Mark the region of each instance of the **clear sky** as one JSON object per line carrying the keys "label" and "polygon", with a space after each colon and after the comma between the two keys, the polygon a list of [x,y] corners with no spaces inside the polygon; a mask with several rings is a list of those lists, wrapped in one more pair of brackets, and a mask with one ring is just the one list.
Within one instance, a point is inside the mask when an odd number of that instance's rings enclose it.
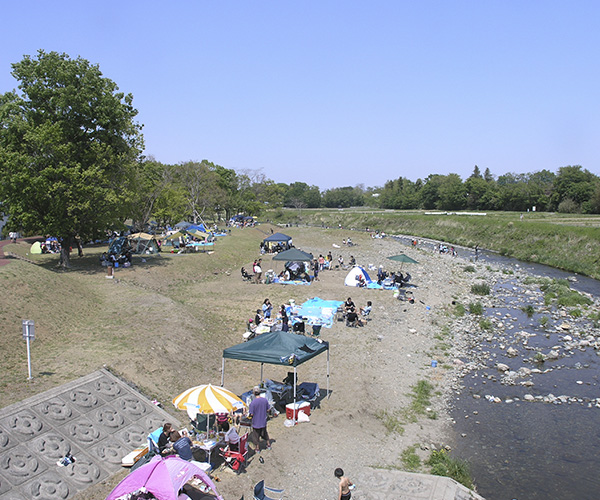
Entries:
{"label": "clear sky", "polygon": [[209,1],[41,1],[2,2],[2,28],[0,32],[0,93],[16,88],[10,64],[42,49],[80,56],[94,63],[126,93],[132,93],[145,138],[146,154],[166,163],[205,159],[234,170],[255,169],[277,182],[299,181],[325,188],[359,185],[379,186],[400,176],[415,180],[433,173],[457,173],[465,180],[476,165],[497,175],[552,170],[567,165],[579,165],[600,175],[600,2],[539,0],[405,1],[395,0]]}

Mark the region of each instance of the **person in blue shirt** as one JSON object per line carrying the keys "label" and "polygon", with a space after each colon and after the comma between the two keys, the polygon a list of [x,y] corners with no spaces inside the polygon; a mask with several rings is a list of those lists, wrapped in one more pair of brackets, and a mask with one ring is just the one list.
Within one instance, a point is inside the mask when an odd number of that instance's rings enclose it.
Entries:
{"label": "person in blue shirt", "polygon": [[170,439],[173,444],[173,448],[177,453],[180,458],[187,461],[191,461],[193,457],[191,446],[192,446],[192,442],[187,435],[183,436],[177,431],[175,430],[170,433]]}

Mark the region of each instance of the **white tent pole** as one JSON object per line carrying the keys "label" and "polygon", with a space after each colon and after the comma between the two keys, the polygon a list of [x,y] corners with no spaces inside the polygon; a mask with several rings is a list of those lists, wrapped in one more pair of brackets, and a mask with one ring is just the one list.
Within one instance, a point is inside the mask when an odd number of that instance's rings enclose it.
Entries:
{"label": "white tent pole", "polygon": [[330,394],[329,390],[330,372],[330,353],[328,348],[327,350],[327,397],[329,400]]}
{"label": "white tent pole", "polygon": [[225,363],[225,359],[223,356],[222,361],[221,378],[221,387],[225,386],[224,385],[224,381]]}
{"label": "white tent pole", "polygon": [[261,367],[260,382],[261,387],[263,384],[263,371],[264,363],[261,363]]}

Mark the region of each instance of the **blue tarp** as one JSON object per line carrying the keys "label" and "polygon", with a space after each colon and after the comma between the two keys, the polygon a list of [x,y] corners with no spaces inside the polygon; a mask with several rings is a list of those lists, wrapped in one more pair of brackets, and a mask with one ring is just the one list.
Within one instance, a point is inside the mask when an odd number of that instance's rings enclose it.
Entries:
{"label": "blue tarp", "polygon": [[343,301],[325,300],[315,297],[302,304],[297,315],[303,318],[307,318],[306,323],[310,325],[321,325],[330,328],[333,324],[336,311],[343,303]]}

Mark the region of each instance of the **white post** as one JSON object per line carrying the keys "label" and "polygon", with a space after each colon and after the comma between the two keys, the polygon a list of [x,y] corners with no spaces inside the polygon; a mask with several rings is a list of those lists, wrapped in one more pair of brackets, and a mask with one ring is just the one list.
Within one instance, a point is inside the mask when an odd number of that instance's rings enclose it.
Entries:
{"label": "white post", "polygon": [[221,379],[221,387],[225,386],[224,385],[224,379],[225,363],[225,359],[223,356],[222,361]]}
{"label": "white post", "polygon": [[34,340],[35,336],[34,321],[32,320],[22,320],[23,337],[26,341],[27,352],[28,370],[28,380],[32,380],[31,357],[30,342]]}
{"label": "white post", "polygon": [[30,353],[30,341],[29,336],[27,336],[26,341],[27,350],[28,370],[28,380],[32,380],[31,358]]}

